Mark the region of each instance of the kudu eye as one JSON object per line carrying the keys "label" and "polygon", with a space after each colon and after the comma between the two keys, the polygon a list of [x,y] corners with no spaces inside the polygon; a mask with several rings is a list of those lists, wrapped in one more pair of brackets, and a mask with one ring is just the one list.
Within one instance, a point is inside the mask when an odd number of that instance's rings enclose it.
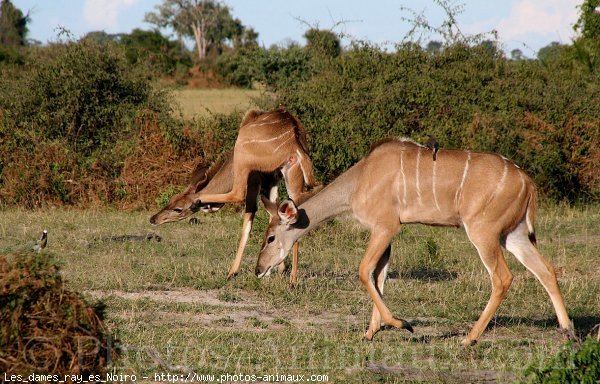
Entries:
{"label": "kudu eye", "polygon": [[275,239],[275,236],[273,235],[269,235],[271,236],[268,236],[267,240],[267,244],[268,244],[272,243]]}
{"label": "kudu eye", "polygon": [[174,208],[174,211],[178,213],[180,213],[184,210],[181,208]]}
{"label": "kudu eye", "polygon": [[[190,206],[190,210],[193,212],[197,212],[202,206],[201,202],[197,201],[199,202],[195,202]],[[207,206],[210,207],[210,205]]]}

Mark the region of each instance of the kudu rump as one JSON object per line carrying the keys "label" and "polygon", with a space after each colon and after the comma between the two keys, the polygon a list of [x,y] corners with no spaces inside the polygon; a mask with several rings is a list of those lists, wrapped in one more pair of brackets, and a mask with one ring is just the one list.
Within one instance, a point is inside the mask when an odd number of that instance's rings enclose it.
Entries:
{"label": "kudu rump", "polygon": [[[215,212],[226,202],[245,202],[245,210],[242,228],[242,235],[234,261],[229,270],[228,277],[236,275],[239,271],[244,249],[249,237],[257,206],[257,198],[259,194],[274,202],[277,198],[277,185],[283,174],[289,196],[296,201],[303,201],[308,195],[308,190],[315,184],[310,157],[308,156],[306,134],[302,123],[283,108],[268,112],[252,110],[247,112],[241,124],[233,152],[224,161],[218,162],[209,168],[199,167],[195,170],[191,182],[184,191],[174,196],[162,210],[151,217],[150,222],[156,225],[185,219],[199,210]],[[290,281],[295,284],[297,272],[297,245],[295,245]]]}
{"label": "kudu rump", "polygon": [[409,322],[394,317],[382,299],[383,292],[391,251],[391,242],[403,223],[414,223],[462,227],[477,250],[491,278],[491,297],[479,318],[463,341],[466,346],[478,340],[506,294],[513,279],[500,246],[509,251],[537,277],[549,295],[562,329],[572,332],[572,324],[568,316],[553,268],[535,248],[534,217],[536,205],[536,192],[534,184],[524,171],[504,157],[494,154],[455,150],[438,149],[435,159],[432,150],[407,140],[389,139],[376,144],[368,155],[319,192],[298,206],[288,199],[278,206],[267,200],[263,201],[272,218],[257,263],[256,274],[261,277],[269,274],[273,268],[283,261],[295,241],[330,218],[345,212],[351,212],[354,218],[371,230],[371,237],[359,269],[360,280],[369,293],[374,303],[371,321],[364,337],[370,341],[381,328],[381,321],[388,325],[413,330]]}

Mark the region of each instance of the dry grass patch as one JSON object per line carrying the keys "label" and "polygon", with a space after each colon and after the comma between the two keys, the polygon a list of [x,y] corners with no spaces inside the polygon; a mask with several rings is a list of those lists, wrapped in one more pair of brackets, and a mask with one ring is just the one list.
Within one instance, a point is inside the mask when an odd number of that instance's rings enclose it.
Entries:
{"label": "dry grass patch", "polygon": [[252,90],[232,88],[226,88],[224,89],[179,89],[174,91],[175,100],[184,118],[189,119],[196,117],[205,116],[212,114],[227,114],[237,110],[245,111],[253,105],[252,99],[261,96],[262,92],[258,90]]}

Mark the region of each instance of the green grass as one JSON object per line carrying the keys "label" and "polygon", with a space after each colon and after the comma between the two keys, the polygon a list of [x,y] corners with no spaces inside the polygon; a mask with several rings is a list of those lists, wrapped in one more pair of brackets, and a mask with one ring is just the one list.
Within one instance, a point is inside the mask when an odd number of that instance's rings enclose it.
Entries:
{"label": "green grass", "polygon": [[[101,298],[107,306],[107,323],[120,344],[126,347],[115,371],[148,376],[168,370],[151,357],[157,353],[173,370],[189,368],[203,374],[281,374],[328,375],[329,382],[477,381],[490,376],[501,382],[513,382],[529,364],[542,364],[558,351],[565,339],[557,332],[554,312],[542,285],[511,256],[507,256],[515,281],[480,343],[470,348],[460,347],[460,338],[476,320],[488,299],[490,286],[488,275],[463,230],[405,225],[395,242],[385,300],[395,314],[413,322],[415,334],[390,329],[377,334],[373,342],[360,341],[371,315],[371,301],[358,280],[357,270],[369,234],[348,218],[340,218],[319,228],[301,242],[299,285],[290,288],[287,274],[259,280],[252,274],[266,222],[265,212],[259,212],[239,276],[228,282],[225,277],[240,235],[241,215],[228,209],[211,215],[199,215],[200,226],[180,222],[152,228],[148,222],[151,212],[83,211],[56,209],[29,211],[10,209],[0,213],[0,253],[31,247],[44,227],[50,231],[47,251],[59,258],[67,287],[84,293],[91,301]],[[578,332],[585,335],[600,319],[600,213],[597,206],[585,209],[546,207],[539,209],[536,228],[540,251],[557,269],[563,295]],[[156,231],[163,241],[112,241],[109,236],[143,234]]]}
{"label": "green grass", "polygon": [[175,100],[184,118],[189,118],[206,116],[211,114],[220,113],[227,114],[237,110],[245,111],[253,105],[252,99],[258,97],[262,94],[260,90],[252,90],[233,88],[226,88],[224,89],[179,89],[173,91]]}

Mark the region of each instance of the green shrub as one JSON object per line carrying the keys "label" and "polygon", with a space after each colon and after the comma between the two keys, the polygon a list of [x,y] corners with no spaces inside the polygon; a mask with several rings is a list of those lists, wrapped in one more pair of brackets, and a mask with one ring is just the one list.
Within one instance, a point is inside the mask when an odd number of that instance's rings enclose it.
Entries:
{"label": "green shrub", "polygon": [[555,356],[550,359],[545,366],[541,367],[530,366],[525,373],[530,383],[553,383],[560,384],[564,383],[591,384],[599,383],[600,377],[600,341],[588,337],[582,344],[577,345],[572,342],[567,343]]}
{"label": "green shrub", "polygon": [[407,136],[424,143],[428,135],[434,135],[443,147],[496,152],[510,158],[529,172],[546,195],[556,200],[596,199],[600,194],[600,177],[592,165],[600,160],[600,107],[598,74],[583,70],[580,64],[568,66],[553,61],[544,66],[534,60],[510,61],[490,44],[471,46],[460,44],[445,47],[437,52],[429,52],[415,44],[402,44],[391,53],[368,43],[356,43],[339,56],[309,56],[302,76],[271,77],[271,84],[280,99],[299,116],[308,130],[313,160],[318,173],[327,183],[367,153],[372,143],[387,136]]}
{"label": "green shrub", "polygon": [[244,87],[251,87],[254,82],[261,82],[269,88],[279,88],[309,79],[311,71],[309,51],[298,46],[294,45],[288,48],[272,47],[268,49],[247,48],[225,53],[216,60],[216,70],[229,84]]}
{"label": "green shrub", "polygon": [[97,192],[101,197],[93,197],[106,203],[116,198],[118,186],[115,181],[121,172],[126,157],[131,154],[145,120],[143,114],[152,114],[157,124],[167,130],[173,126],[168,99],[165,94],[154,89],[143,72],[129,65],[121,48],[113,43],[99,44],[87,38],[79,42],[72,42],[31,49],[23,66],[0,67],[0,162],[0,195],[5,203],[33,207],[44,203],[71,204],[78,203]]}

